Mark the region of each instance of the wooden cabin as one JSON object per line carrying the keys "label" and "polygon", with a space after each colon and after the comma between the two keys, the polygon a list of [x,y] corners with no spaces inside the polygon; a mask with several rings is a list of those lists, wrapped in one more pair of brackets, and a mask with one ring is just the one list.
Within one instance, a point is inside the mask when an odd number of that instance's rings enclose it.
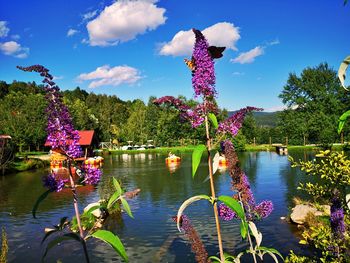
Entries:
{"label": "wooden cabin", "polygon": [[[94,130],[85,130],[81,131],[78,131],[80,139],[79,140],[79,144],[81,147],[84,153],[84,159],[88,158],[93,156],[93,149],[98,146],[98,141]],[[45,146],[49,147],[50,145],[49,141],[46,141],[44,146]]]}

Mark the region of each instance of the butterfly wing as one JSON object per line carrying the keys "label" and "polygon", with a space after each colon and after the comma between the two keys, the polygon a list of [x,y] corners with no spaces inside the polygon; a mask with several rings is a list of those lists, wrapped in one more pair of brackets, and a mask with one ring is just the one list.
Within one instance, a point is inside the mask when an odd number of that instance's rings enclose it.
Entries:
{"label": "butterfly wing", "polygon": [[225,47],[219,47],[213,46],[209,46],[208,49],[208,51],[210,55],[212,58],[213,59],[221,58],[224,55],[222,54],[225,49]]}
{"label": "butterfly wing", "polygon": [[193,56],[191,60],[185,58],[184,61],[188,67],[192,72],[194,72],[196,68],[195,62]]}

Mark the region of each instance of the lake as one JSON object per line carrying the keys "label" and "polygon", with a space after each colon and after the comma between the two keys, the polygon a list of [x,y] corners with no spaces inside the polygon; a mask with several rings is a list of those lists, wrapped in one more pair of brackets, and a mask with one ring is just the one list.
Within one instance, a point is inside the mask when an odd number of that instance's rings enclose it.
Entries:
{"label": "lake", "polygon": [[[175,215],[182,202],[192,196],[200,194],[210,195],[209,181],[206,181],[208,174],[204,159],[198,169],[198,175],[192,180],[191,171],[191,153],[176,153],[183,159],[178,167],[168,167],[165,163],[166,155],[153,153],[104,155],[103,177],[98,187],[80,187],[78,193],[80,211],[88,204],[99,200],[108,190],[110,178],[113,176],[122,182],[124,188],[129,191],[138,188],[142,189],[139,195],[128,202],[135,218],[133,219],[124,214],[117,220],[109,219],[106,228],[117,234],[124,244],[131,262],[176,262],[180,263],[195,262],[190,246],[177,228],[171,217]],[[57,224],[63,215],[71,218],[74,213],[70,190],[51,194],[40,206],[37,212],[37,220],[32,217],[31,210],[38,196],[44,192],[41,181],[49,169],[38,169],[0,177],[0,226],[6,228],[9,244],[8,262],[40,262],[44,249],[40,244],[44,234],[44,228]],[[304,174],[297,169],[291,168],[287,156],[279,155],[273,152],[246,152],[239,155],[242,167],[248,176],[256,201],[273,200],[274,210],[269,217],[257,223],[258,228],[263,234],[263,246],[277,248],[285,257],[292,248],[296,253],[306,253],[305,248],[298,244],[297,227],[284,221],[281,217],[287,216],[292,205],[292,196],[301,195],[296,189],[299,183],[305,181]],[[206,201],[199,201],[186,209],[185,214],[187,214],[196,230],[200,235],[210,256],[218,252],[214,218],[211,205]],[[84,262],[82,250],[78,242],[69,241],[50,250],[45,262],[55,262],[59,259],[63,262]],[[221,222],[224,251],[234,254],[245,248],[246,242],[242,242],[237,221]],[[88,240],[88,246],[91,262],[117,262],[122,261],[107,244],[96,240]],[[230,176],[224,171],[219,171],[214,175],[217,195],[232,195]],[[314,157],[312,152],[289,152],[296,159],[307,160]],[[253,262],[250,258],[244,262]],[[266,258],[266,262],[273,262]]]}

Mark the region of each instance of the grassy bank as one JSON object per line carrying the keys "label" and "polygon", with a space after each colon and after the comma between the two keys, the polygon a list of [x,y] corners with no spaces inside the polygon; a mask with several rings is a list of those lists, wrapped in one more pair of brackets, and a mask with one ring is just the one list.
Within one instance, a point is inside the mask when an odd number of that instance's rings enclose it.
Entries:
{"label": "grassy bank", "polygon": [[140,150],[105,150],[102,152],[108,152],[112,154],[129,153],[145,153],[143,152],[150,153],[162,153],[166,154],[170,152],[174,153],[191,152],[193,151],[196,146],[191,145],[189,146],[185,146],[167,147],[161,147],[152,149]]}

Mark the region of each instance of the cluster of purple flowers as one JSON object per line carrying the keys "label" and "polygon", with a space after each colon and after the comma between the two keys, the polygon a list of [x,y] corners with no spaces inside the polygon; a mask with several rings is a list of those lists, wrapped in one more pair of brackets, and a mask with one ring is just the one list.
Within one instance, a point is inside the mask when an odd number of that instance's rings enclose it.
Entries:
{"label": "cluster of purple flowers", "polygon": [[50,173],[49,175],[43,177],[43,183],[44,187],[47,187],[50,191],[55,192],[60,192],[64,187],[65,183],[69,182],[67,181],[69,180],[62,179],[57,176],[58,175],[54,173]]}
{"label": "cluster of purple flowers", "polygon": [[205,99],[213,97],[216,95],[215,84],[215,79],[214,62],[208,51],[209,46],[207,41],[204,36],[199,30],[193,29],[195,36],[195,43],[193,53],[193,58],[195,62],[196,68],[193,75],[192,79],[192,83],[196,97],[202,95]]}
{"label": "cluster of purple flowers", "polygon": [[[63,102],[62,95],[58,86],[53,82],[53,78],[48,69],[40,65],[34,65],[27,67],[22,67],[18,66],[19,69],[30,72],[38,72],[44,79],[42,82],[44,83],[45,97],[48,102],[48,105],[46,111],[48,118],[47,132],[48,134],[47,140],[50,142],[51,148],[57,150],[68,157],[68,159],[72,159],[82,156],[82,151],[79,142],[79,134],[77,130],[75,130],[72,122],[72,118],[66,106]],[[44,186],[49,188],[52,191],[60,192],[67,181],[57,177],[53,172],[43,179]],[[96,168],[88,168],[85,172],[85,183],[94,185],[98,183],[102,174],[100,170]]]}
{"label": "cluster of purple flowers", "polygon": [[233,136],[237,135],[237,134],[239,130],[242,126],[246,114],[252,111],[260,111],[263,109],[259,108],[251,107],[247,107],[241,109],[223,122],[220,123],[218,128],[218,132],[221,133],[229,133]]}
{"label": "cluster of purple flowers", "polygon": [[88,167],[86,168],[85,169],[85,176],[84,183],[86,184],[93,185],[97,185],[100,180],[102,173],[100,169],[93,167]]}
{"label": "cluster of purple flowers", "polygon": [[[192,108],[185,104],[182,100],[169,96],[162,97],[154,101],[155,104],[167,104],[174,107],[180,111],[180,117],[182,120],[186,120],[190,122],[193,128],[200,126],[205,121],[205,116],[209,113],[218,114],[218,108],[215,102],[214,98],[217,94],[215,87],[215,80],[214,61],[208,51],[209,44],[203,34],[198,29],[193,29],[195,36],[195,43],[192,57],[195,63],[195,69],[192,75],[192,84],[194,89],[195,97],[202,96],[203,98],[203,102]],[[220,124],[217,131],[219,133],[229,133],[233,136],[236,136],[243,123],[246,114],[251,111],[258,111],[263,109],[252,107],[247,107],[239,111]]]}
{"label": "cluster of purple flowers", "polygon": [[[271,213],[273,209],[273,204],[271,201],[265,200],[256,205],[256,203],[247,177],[238,165],[238,159],[233,145],[231,141],[227,140],[222,143],[223,150],[226,158],[228,162],[228,170],[230,175],[232,179],[232,189],[238,193],[233,196],[236,200],[242,201],[246,214],[247,219],[250,220],[259,219],[268,217]],[[222,204],[218,207],[222,215],[224,215],[220,217],[224,220],[229,220],[228,218],[232,216],[232,218],[237,218],[237,215],[229,208],[226,205]]]}
{"label": "cluster of purple flowers", "polygon": [[34,65],[29,67],[17,67],[22,70],[31,72],[34,71],[40,73],[41,76],[44,77],[43,83],[46,84],[44,88],[46,93],[45,97],[48,102],[48,107],[47,105],[46,111],[48,118],[47,133],[48,131],[48,138],[47,138],[51,145],[52,149],[60,149],[66,155],[71,158],[75,158],[80,157],[82,153],[80,145],[78,144],[79,140],[79,136],[78,131],[73,128],[72,119],[67,108],[63,103],[62,99],[62,95],[60,94],[58,86],[52,81],[53,79],[52,75],[48,73],[50,71],[44,67],[40,65]]}
{"label": "cluster of purple flowers", "polygon": [[[185,234],[189,241],[191,245],[191,248],[195,255],[196,261],[196,262],[201,263],[206,263],[211,262],[208,258],[208,254],[198,234],[191,224],[190,221],[186,215],[182,215],[180,221],[180,227],[181,231]],[[175,215],[172,219],[176,222],[177,221],[177,217]]]}
{"label": "cluster of purple flowers", "polygon": [[225,221],[229,221],[233,219],[233,218],[237,218],[237,216],[235,212],[233,211],[223,203],[220,203],[219,207],[218,208],[219,217]]}
{"label": "cluster of purple flowers", "polygon": [[332,198],[331,210],[330,221],[333,234],[337,237],[343,237],[345,232],[344,213],[341,202],[339,199],[340,198],[336,196]]}

